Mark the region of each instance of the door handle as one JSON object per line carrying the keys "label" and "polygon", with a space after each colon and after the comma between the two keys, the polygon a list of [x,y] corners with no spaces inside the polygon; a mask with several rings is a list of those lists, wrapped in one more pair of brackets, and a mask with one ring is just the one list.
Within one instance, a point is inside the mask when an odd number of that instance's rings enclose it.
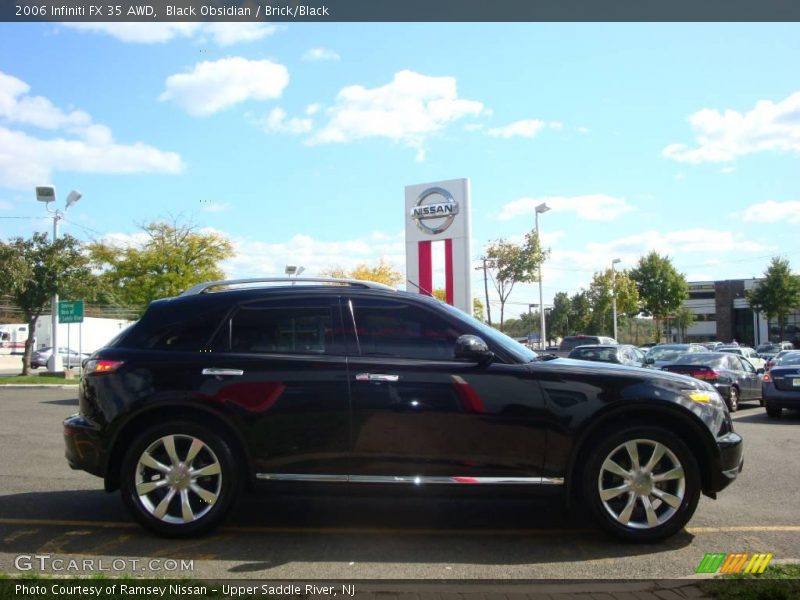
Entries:
{"label": "door handle", "polygon": [[360,373],[355,376],[356,381],[383,382],[397,382],[399,379],[399,375],[391,374],[378,374],[364,373]]}
{"label": "door handle", "polygon": [[214,368],[206,368],[202,370],[202,375],[221,376],[242,376],[244,373],[244,371],[240,369]]}

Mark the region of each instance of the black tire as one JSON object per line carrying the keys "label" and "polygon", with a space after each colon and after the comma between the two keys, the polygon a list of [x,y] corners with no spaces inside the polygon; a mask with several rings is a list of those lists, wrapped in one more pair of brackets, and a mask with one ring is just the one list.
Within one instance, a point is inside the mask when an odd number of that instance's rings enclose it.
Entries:
{"label": "black tire", "polygon": [[739,406],[740,394],[739,390],[736,386],[732,386],[729,393],[729,397],[726,401],[730,413],[737,412]]}
{"label": "black tire", "polygon": [[774,405],[767,400],[765,403],[766,412],[768,417],[772,419],[780,419],[782,415],[782,408]]}
{"label": "black tire", "polygon": [[[218,526],[226,517],[238,496],[241,485],[241,478],[230,442],[209,427],[196,423],[175,421],[154,426],[141,434],[130,447],[122,461],[121,494],[126,507],[139,523],[156,534],[168,537],[192,537],[208,533]],[[142,463],[145,451],[163,467],[173,467],[168,473],[161,468],[155,468]],[[170,458],[167,448],[169,438],[179,461],[177,466]],[[160,486],[141,495],[137,491],[137,478],[139,485]],[[187,465],[184,461],[195,446],[196,439],[200,448]],[[165,507],[165,515],[156,516],[163,503]],[[191,475],[201,469],[207,471],[207,475]],[[165,498],[171,493],[170,499]]]}
{"label": "black tire", "polygon": [[[701,492],[701,479],[697,462],[686,444],[672,432],[659,427],[637,426],[609,434],[595,445],[583,473],[582,489],[584,498],[599,525],[614,536],[630,541],[651,542],[669,537],[682,529],[695,512]],[[651,470],[651,475],[657,476],[675,472],[676,467],[682,468],[683,477],[655,483],[642,473],[630,481],[605,469],[604,465],[608,458],[628,472],[634,472],[633,461],[626,445],[635,441],[641,468],[647,467],[658,444],[666,450]],[[629,484],[644,487],[634,491],[624,491],[604,501],[601,495],[601,488],[608,492]],[[645,504],[645,496],[655,518],[651,524]],[[625,511],[629,504],[631,508],[625,523]],[[661,500],[657,494],[671,501]]]}

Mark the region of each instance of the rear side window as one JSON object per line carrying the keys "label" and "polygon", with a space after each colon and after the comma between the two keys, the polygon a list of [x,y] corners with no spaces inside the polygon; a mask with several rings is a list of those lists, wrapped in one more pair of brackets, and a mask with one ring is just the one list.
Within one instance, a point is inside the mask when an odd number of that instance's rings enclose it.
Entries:
{"label": "rear side window", "polygon": [[168,311],[151,307],[141,319],[120,333],[106,345],[111,347],[179,351],[199,351],[205,349],[227,312],[229,308],[216,306],[195,307],[183,305]]}
{"label": "rear side window", "polygon": [[596,345],[600,343],[598,337],[567,337],[562,340],[559,350],[562,351],[570,351],[579,346],[586,345]]}
{"label": "rear side window", "polygon": [[254,308],[244,307],[235,314],[230,321],[229,328],[230,350],[234,352],[255,353],[303,354],[330,354],[333,343],[333,323],[331,307],[285,307]]}

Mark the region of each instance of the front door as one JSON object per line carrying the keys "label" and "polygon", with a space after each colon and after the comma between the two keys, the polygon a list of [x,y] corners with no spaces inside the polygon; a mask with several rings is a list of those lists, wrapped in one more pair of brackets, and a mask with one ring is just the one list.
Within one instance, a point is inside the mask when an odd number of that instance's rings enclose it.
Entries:
{"label": "front door", "polygon": [[352,480],[357,481],[430,481],[440,483],[498,483],[494,479],[533,483],[541,474],[544,460],[545,438],[543,423],[544,401],[538,384],[524,365],[506,364],[498,361],[486,366],[454,360],[455,340],[464,333],[473,333],[457,320],[445,317],[421,303],[406,299],[365,298],[354,295],[343,300],[342,312],[345,323],[350,319],[353,325],[348,341],[348,356],[352,403]]}

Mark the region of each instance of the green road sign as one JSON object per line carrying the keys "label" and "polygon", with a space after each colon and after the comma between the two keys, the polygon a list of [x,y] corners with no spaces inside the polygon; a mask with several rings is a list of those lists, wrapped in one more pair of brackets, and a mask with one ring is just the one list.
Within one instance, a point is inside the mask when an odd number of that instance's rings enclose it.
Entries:
{"label": "green road sign", "polygon": [[84,303],[82,299],[77,301],[58,301],[58,318],[60,323],[82,323],[84,319]]}

